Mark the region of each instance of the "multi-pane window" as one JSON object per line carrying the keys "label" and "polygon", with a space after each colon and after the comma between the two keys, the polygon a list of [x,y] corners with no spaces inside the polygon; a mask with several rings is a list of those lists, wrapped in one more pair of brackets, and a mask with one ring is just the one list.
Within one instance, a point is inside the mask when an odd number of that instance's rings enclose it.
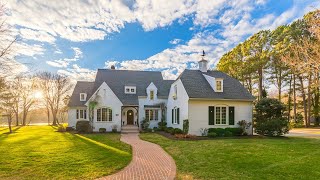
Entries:
{"label": "multi-pane window", "polygon": [[223,85],[222,84],[222,80],[216,80],[216,91],[221,92],[223,91],[222,87]]}
{"label": "multi-pane window", "polygon": [[125,93],[128,94],[136,94],[136,86],[125,86]]}
{"label": "multi-pane window", "polygon": [[180,110],[180,109],[176,107],[172,109],[172,123],[175,124],[179,124]]}
{"label": "multi-pane window", "polygon": [[86,110],[81,109],[77,109],[76,112],[76,119],[86,119],[87,117]]}
{"label": "multi-pane window", "polygon": [[177,84],[176,86],[175,84],[174,89],[173,99],[177,99]]}
{"label": "multi-pane window", "polygon": [[101,109],[97,109],[97,121],[112,121],[112,109],[110,108],[99,108]]}
{"label": "multi-pane window", "polygon": [[227,108],[225,107],[216,107],[215,112],[215,119],[216,123],[215,124],[219,125],[219,124],[223,125],[227,124],[227,114],[226,116]]}
{"label": "multi-pane window", "polygon": [[150,92],[150,100],[153,100],[154,98],[154,91],[152,89]]}
{"label": "multi-pane window", "polygon": [[149,121],[152,120],[157,120],[160,118],[158,116],[159,114],[157,109],[146,109],[145,112],[145,119]]}
{"label": "multi-pane window", "polygon": [[80,93],[80,101],[86,101],[86,93]]}

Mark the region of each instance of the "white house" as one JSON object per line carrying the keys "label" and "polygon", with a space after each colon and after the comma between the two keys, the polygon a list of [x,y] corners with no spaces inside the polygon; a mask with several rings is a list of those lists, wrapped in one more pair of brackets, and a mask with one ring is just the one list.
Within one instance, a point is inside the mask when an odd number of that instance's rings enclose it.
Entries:
{"label": "white house", "polygon": [[[95,82],[85,82],[81,81],[77,82],[69,103],[68,121],[70,127],[75,127],[78,120],[89,120],[89,106],[90,102],[95,102],[98,104],[94,107],[93,124],[94,131],[99,131],[100,128],[105,128],[109,131],[116,127],[120,131],[128,127],[139,127],[144,119],[150,121],[150,128],[157,127],[162,118],[166,120],[167,126],[182,129],[183,125],[183,120],[189,119],[189,134],[201,135],[200,128],[237,127],[237,122],[243,120],[248,122],[252,122],[252,104],[254,97],[243,87],[239,81],[222,72],[208,70],[207,63],[203,56],[201,61],[199,61],[199,70],[184,70],[180,76],[175,80],[164,80],[162,76],[161,72],[147,71],[116,70],[114,67],[110,69],[98,69]],[[252,128],[248,133],[252,134]]]}

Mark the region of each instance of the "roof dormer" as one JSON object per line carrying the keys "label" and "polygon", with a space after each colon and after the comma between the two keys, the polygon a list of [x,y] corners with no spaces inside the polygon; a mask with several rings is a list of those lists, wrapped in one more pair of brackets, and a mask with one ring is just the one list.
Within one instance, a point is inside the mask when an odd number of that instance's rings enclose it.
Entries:
{"label": "roof dormer", "polygon": [[152,81],[146,89],[147,95],[147,96],[149,100],[153,100],[157,99],[157,88],[153,83]]}
{"label": "roof dormer", "polygon": [[203,75],[213,90],[213,91],[218,92],[223,92],[223,78],[217,78],[204,74]]}
{"label": "roof dormer", "polygon": [[223,92],[223,79],[221,78],[215,78],[215,91],[218,92]]}
{"label": "roof dormer", "polygon": [[126,85],[124,89],[125,94],[136,94],[136,86],[130,85]]}
{"label": "roof dormer", "polygon": [[87,95],[86,93],[80,93],[80,101],[86,101]]}

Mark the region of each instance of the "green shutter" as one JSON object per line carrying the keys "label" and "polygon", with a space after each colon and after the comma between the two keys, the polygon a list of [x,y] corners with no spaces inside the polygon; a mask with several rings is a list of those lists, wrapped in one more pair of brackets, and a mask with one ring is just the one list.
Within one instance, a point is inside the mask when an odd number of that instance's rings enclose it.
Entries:
{"label": "green shutter", "polygon": [[180,112],[179,114],[179,108],[177,108],[177,124],[180,124],[180,114],[179,116]]}
{"label": "green shutter", "polygon": [[233,107],[229,107],[229,125],[234,125],[235,117],[235,108]]}
{"label": "green shutter", "polygon": [[214,125],[214,106],[209,106],[209,119],[208,117],[209,121],[209,125]]}
{"label": "green shutter", "polygon": [[79,119],[79,110],[77,108],[76,113],[76,119]]}
{"label": "green shutter", "polygon": [[174,122],[174,109],[172,109],[172,125]]}

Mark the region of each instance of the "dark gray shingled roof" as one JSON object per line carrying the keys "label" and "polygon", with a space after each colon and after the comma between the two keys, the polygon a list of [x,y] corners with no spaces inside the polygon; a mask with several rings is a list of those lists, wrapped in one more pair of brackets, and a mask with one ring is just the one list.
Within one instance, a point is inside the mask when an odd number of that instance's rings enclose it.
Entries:
{"label": "dark gray shingled roof", "polygon": [[[111,89],[116,95],[124,105],[138,105],[138,96],[147,96],[146,89],[152,81],[158,89],[158,96],[167,98],[171,84],[175,81],[169,80],[163,80],[161,72],[151,71],[142,71],[122,70],[98,69],[98,70],[92,91],[94,92],[100,87],[103,82],[106,82]],[[124,89],[126,85],[136,85],[136,94],[125,94]]]}
{"label": "dark gray shingled roof", "polygon": [[[183,73],[179,76],[186,90],[189,97],[192,98],[198,98],[221,99],[229,99],[250,100],[254,100],[254,98],[239,81],[222,72],[218,71],[210,71],[203,73],[199,70],[191,70],[185,69]],[[214,92],[210,85],[203,75],[203,74],[217,78],[223,78],[223,92]]]}
{"label": "dark gray shingled roof", "polygon": [[90,98],[92,94],[92,90],[94,86],[94,82],[92,82],[78,81],[70,98],[70,100],[68,106],[73,107],[78,106],[76,107],[86,106],[83,104],[87,103],[84,101],[80,101],[80,93],[86,93],[87,95],[87,99],[89,99]]}

